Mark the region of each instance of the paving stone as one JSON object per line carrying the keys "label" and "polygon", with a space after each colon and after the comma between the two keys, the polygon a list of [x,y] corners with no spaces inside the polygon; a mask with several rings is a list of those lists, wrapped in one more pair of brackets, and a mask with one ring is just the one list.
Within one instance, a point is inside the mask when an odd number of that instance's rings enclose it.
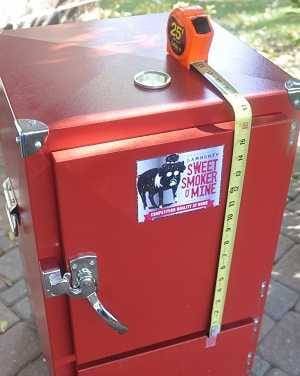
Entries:
{"label": "paving stone", "polygon": [[279,369],[276,369],[275,368],[271,369],[271,370],[267,372],[265,376],[289,376],[288,374],[284,372]]}
{"label": "paving stone", "polygon": [[273,278],[283,284],[296,290],[300,292],[300,245],[297,244],[281,259],[275,267],[272,273]]}
{"label": "paving stone", "polygon": [[274,320],[280,320],[284,315],[288,311],[293,307],[298,299],[298,294],[294,291],[288,288],[273,280],[270,285],[269,289],[268,296],[265,308],[265,312]]}
{"label": "paving stone", "polygon": [[278,241],[276,254],[275,257],[275,261],[277,261],[292,247],[295,243],[290,239],[286,236],[282,234],[280,234]]}
{"label": "paving stone", "polygon": [[7,305],[11,305],[22,298],[27,294],[27,288],[24,278],[16,283],[11,287],[0,293],[0,297],[3,302]]}
{"label": "paving stone", "polygon": [[21,278],[23,275],[23,269],[18,248],[16,248],[3,255],[0,259],[0,276],[4,276],[8,281],[14,282]]}
{"label": "paving stone", "polygon": [[0,276],[0,291],[4,290],[7,286],[5,282],[5,281],[2,280]]}
{"label": "paving stone", "polygon": [[17,376],[48,376],[49,374],[48,368],[47,367],[47,363],[42,359],[44,358],[39,358],[25,367],[24,369],[19,372]]}
{"label": "paving stone", "polygon": [[[9,226],[8,219],[6,213],[4,209],[3,200],[1,200],[0,203],[0,223],[1,233],[8,233],[10,228]],[[0,196],[1,198],[4,196]],[[2,192],[2,189],[1,190]]]}
{"label": "paving stone", "polygon": [[[289,204],[287,206],[288,209],[296,214],[296,215],[300,215],[300,193],[295,200],[289,202]],[[300,186],[300,181],[299,184]]]}
{"label": "paving stone", "polygon": [[273,327],[275,323],[270,317],[265,314],[264,314],[262,319],[262,323],[260,327],[259,341],[261,341],[270,331]]}
{"label": "paving stone", "polygon": [[6,331],[20,319],[8,308],[2,303],[0,301],[0,316],[1,326],[0,333],[2,333]]}
{"label": "paving stone", "polygon": [[300,215],[294,215],[296,214],[290,211],[285,211],[284,213],[282,225],[282,232],[287,236],[294,241],[298,243],[300,242]]}
{"label": "paving stone", "polygon": [[258,355],[255,355],[255,356],[252,368],[252,375],[255,376],[263,376],[271,366],[270,365],[270,364]]}
{"label": "paving stone", "polygon": [[291,199],[295,199],[300,192],[300,188],[299,179],[297,172],[300,172],[300,167],[295,162],[295,172],[294,177],[292,177],[289,189],[288,196]]}
{"label": "paving stone", "polygon": [[28,324],[24,322],[20,322],[0,336],[0,358],[1,376],[15,376],[20,369],[39,356],[41,351],[39,341],[36,332],[30,328]]}
{"label": "paving stone", "polygon": [[32,316],[32,314],[31,305],[28,297],[26,297],[24,298],[13,305],[12,308],[14,311],[21,319],[26,320],[31,320]]}
{"label": "paving stone", "polygon": [[259,347],[260,355],[266,360],[275,366],[286,372],[291,376],[299,376],[300,372],[300,314],[295,312],[288,312],[280,322],[276,325],[274,327],[268,335],[264,338]]}
{"label": "paving stone", "polygon": [[0,231],[0,254],[6,252],[16,246],[16,243],[10,239],[7,232],[5,231]]}

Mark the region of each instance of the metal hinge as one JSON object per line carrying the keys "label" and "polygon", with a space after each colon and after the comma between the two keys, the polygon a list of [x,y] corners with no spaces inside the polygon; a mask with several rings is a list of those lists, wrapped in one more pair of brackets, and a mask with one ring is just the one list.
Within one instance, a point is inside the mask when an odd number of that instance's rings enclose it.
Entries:
{"label": "metal hinge", "polygon": [[300,110],[300,80],[298,79],[292,78],[288,80],[287,80],[285,84],[285,89],[286,87],[289,97],[289,98],[293,106],[298,110]]}
{"label": "metal hinge", "polygon": [[15,115],[8,96],[3,82],[0,77],[0,103],[1,111],[7,114],[7,123],[14,123],[15,128],[17,132],[16,137],[16,141],[19,146],[20,150],[21,157],[25,158],[37,152],[44,144],[49,132],[47,125],[37,120],[31,119],[17,119]]}
{"label": "metal hinge", "polygon": [[5,198],[6,203],[5,204],[5,208],[11,230],[14,236],[18,236],[19,231],[19,227],[20,221],[18,204],[14,191],[12,183],[10,178],[8,176],[3,183],[3,190]]}
{"label": "metal hinge", "polygon": [[43,145],[48,135],[49,131],[47,125],[39,121],[31,119],[16,119],[15,122],[15,126],[18,134],[16,138],[16,141],[20,148],[21,157],[25,158],[37,152]]}

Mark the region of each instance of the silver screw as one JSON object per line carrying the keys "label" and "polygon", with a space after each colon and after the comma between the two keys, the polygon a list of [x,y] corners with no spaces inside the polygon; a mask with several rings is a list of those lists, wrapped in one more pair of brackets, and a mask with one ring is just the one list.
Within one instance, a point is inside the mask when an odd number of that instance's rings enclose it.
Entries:
{"label": "silver screw", "polygon": [[16,143],[19,144],[20,144],[21,140],[20,136],[16,136]]}
{"label": "silver screw", "polygon": [[77,269],[78,265],[76,263],[72,265],[72,269]]}
{"label": "silver screw", "polygon": [[92,260],[88,263],[92,266],[95,265],[95,261],[93,260]]}
{"label": "silver screw", "polygon": [[40,149],[42,146],[42,145],[41,141],[36,141],[34,145],[36,149]]}

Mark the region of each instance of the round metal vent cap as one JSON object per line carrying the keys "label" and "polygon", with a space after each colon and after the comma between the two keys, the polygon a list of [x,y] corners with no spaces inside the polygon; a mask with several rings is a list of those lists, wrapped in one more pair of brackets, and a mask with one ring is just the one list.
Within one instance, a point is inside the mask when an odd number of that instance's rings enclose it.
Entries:
{"label": "round metal vent cap", "polygon": [[167,87],[171,82],[171,77],[168,73],[161,71],[153,70],[149,70],[147,71],[143,71],[136,74],[134,78],[134,83],[138,86],[143,88],[152,90],[157,89],[162,89]]}

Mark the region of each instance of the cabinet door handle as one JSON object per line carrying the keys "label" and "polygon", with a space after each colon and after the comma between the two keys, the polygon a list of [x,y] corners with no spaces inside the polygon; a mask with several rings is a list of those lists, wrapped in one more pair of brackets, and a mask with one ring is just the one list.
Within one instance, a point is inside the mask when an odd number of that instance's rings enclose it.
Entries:
{"label": "cabinet door handle", "polygon": [[87,298],[90,304],[96,312],[112,329],[116,330],[119,334],[123,334],[127,332],[128,330],[127,326],[123,324],[112,314],[105,308],[99,299],[95,291],[94,293],[90,294]]}
{"label": "cabinet door handle", "polygon": [[99,281],[97,261],[97,255],[88,253],[90,254],[84,254],[70,260],[70,272],[67,272],[62,275],[61,271],[58,267],[47,270],[42,270],[42,277],[45,294],[50,297],[59,296],[65,294],[74,298],[86,298],[93,309],[105,322],[109,326],[120,334],[125,334],[128,330],[127,326],[123,324],[111,313],[103,305],[97,295],[97,284],[99,288]]}

